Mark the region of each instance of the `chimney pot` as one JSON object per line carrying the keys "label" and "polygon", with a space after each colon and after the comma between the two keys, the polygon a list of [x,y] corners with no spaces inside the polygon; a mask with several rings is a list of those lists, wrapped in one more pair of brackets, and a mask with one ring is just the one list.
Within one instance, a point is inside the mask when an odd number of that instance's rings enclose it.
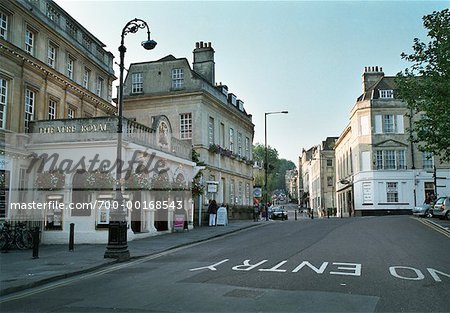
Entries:
{"label": "chimney pot", "polygon": [[378,72],[378,66],[376,66],[376,72]]}
{"label": "chimney pot", "polygon": [[383,72],[383,70],[381,66],[380,68],[380,72]]}
{"label": "chimney pot", "polygon": [[200,46],[199,42],[196,42],[196,48],[199,48],[199,44]]}

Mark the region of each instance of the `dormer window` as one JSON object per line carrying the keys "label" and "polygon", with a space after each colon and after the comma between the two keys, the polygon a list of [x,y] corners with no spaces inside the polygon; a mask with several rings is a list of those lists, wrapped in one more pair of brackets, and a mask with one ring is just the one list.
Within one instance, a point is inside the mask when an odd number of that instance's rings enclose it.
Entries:
{"label": "dormer window", "polygon": [[182,89],[184,86],[184,76],[183,69],[181,68],[175,68],[177,69],[172,69],[172,89]]}
{"label": "dormer window", "polygon": [[379,90],[381,100],[382,99],[390,99],[394,98],[393,91],[394,90]]}

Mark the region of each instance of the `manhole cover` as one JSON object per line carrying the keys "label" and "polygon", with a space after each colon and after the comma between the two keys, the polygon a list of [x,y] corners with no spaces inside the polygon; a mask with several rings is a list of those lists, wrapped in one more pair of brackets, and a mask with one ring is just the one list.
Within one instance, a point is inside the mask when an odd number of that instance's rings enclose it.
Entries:
{"label": "manhole cover", "polygon": [[243,289],[235,289],[225,294],[224,296],[230,297],[245,298],[251,298],[256,299],[262,296],[264,292],[262,291],[253,290]]}

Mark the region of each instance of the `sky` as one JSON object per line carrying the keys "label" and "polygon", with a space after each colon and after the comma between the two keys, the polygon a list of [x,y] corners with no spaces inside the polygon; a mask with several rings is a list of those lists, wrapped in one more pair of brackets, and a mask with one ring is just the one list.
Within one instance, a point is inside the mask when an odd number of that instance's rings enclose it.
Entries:
{"label": "sky", "polygon": [[[450,7],[450,1],[289,1],[285,2],[227,1],[180,1],[90,1],[56,0],[58,4],[104,44],[107,50],[113,53],[117,62],[122,29],[131,19],[140,18],[147,22],[151,31],[151,37],[159,43],[154,50],[147,51],[140,46],[140,42],[147,39],[145,30],[125,36],[126,53],[125,58],[126,69],[130,63],[157,60],[170,54],[178,58],[187,58],[192,66],[194,44],[200,41],[211,42],[215,52],[215,80],[227,85],[229,90],[242,100],[247,113],[252,114],[255,127],[254,143],[264,143],[264,112],[285,111],[289,114],[269,115],[267,121],[267,144],[279,151],[279,156],[297,163],[302,150],[319,144],[328,137],[339,137],[349,122],[349,114],[362,90],[361,76],[365,66],[382,66],[386,76],[393,76],[410,65],[399,57],[402,52],[411,53],[414,37],[426,41],[427,37],[422,22],[422,16]],[[119,71],[115,64],[116,77]]]}

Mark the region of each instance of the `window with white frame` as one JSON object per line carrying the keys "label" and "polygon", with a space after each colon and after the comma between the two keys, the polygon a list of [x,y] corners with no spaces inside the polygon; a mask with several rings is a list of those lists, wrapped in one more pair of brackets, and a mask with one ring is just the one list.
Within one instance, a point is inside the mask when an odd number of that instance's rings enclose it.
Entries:
{"label": "window with white frame", "polygon": [[98,76],[96,82],[96,94],[97,96],[102,97],[103,91],[103,87],[104,79],[102,77]]}
{"label": "window with white frame", "polygon": [[239,132],[238,131],[237,138],[238,152],[238,156],[241,157],[242,155],[242,134]]}
{"label": "window with white frame", "polygon": [[230,181],[230,205],[236,204],[235,203],[235,182],[232,178]]}
{"label": "window with white frame", "polygon": [[234,130],[233,128],[229,128],[229,148],[231,152],[234,152]]}
{"label": "window with white frame", "polygon": [[433,169],[434,164],[433,163],[433,154],[430,152],[422,152],[423,165],[423,169]]}
{"label": "window with white frame", "polygon": [[180,138],[183,139],[192,139],[192,113],[183,113],[185,114],[180,114]]}
{"label": "window with white frame", "polygon": [[68,53],[67,58],[67,76],[71,79],[73,80],[74,78],[74,60]]}
{"label": "window with white frame", "polygon": [[249,159],[250,159],[250,141],[248,137],[245,137],[245,157]]}
{"label": "window with white frame", "polygon": [[132,93],[142,93],[143,91],[143,73],[139,72],[141,73],[132,73]]}
{"label": "window with white frame", "polygon": [[49,43],[48,50],[48,55],[47,53],[48,58],[47,59],[47,63],[50,67],[55,68],[56,66],[57,49],[53,44]]}
{"label": "window with white frame", "polygon": [[177,69],[172,69],[172,88],[175,89],[180,89],[184,87],[184,73],[182,68],[175,68]]}
{"label": "window with white frame", "polygon": [[30,29],[26,29],[25,36],[25,51],[30,54],[33,55],[34,55],[34,44],[35,36],[33,32]]}
{"label": "window with white frame", "polygon": [[395,116],[393,115],[384,115],[383,118],[383,132],[386,133],[394,133],[395,131]]}
{"label": "window with white frame", "polygon": [[379,90],[380,98],[385,99],[389,99],[394,98],[394,95],[393,90]]}
{"label": "window with white frame", "polygon": [[376,150],[376,170],[395,170],[406,169],[405,150]]}
{"label": "window with white frame", "polygon": [[386,183],[387,191],[387,202],[390,203],[395,203],[399,202],[398,199],[398,183],[396,182],[388,182]]}
{"label": "window with white frame", "polygon": [[246,203],[244,203],[248,205],[250,202],[250,184],[248,183],[246,183],[245,188],[245,193]]}
{"label": "window with white frame", "polygon": [[8,15],[2,12],[0,12],[0,37],[6,40],[8,35]]}
{"label": "window with white frame", "polygon": [[74,118],[75,118],[76,114],[76,110],[74,108],[70,107],[67,110],[67,118],[71,119]]}
{"label": "window with white frame", "polygon": [[238,203],[239,205],[243,205],[243,198],[244,192],[243,187],[243,183],[240,181],[238,184]]}
{"label": "window with white frame", "polygon": [[379,134],[384,133],[404,133],[404,116],[401,114],[388,114],[384,115],[375,115],[375,133]]}
{"label": "window with white frame", "polygon": [[208,128],[208,141],[210,145],[214,144],[215,143],[214,139],[215,135],[214,128],[214,119],[213,117],[209,117]]}
{"label": "window with white frame", "polygon": [[55,100],[51,99],[50,98],[48,105],[48,118],[49,120],[56,119],[57,113],[57,102]]}
{"label": "window with white frame", "polygon": [[90,70],[87,68],[84,69],[83,78],[83,87],[87,89],[89,89],[90,75]]}
{"label": "window with white frame", "polygon": [[0,128],[5,129],[6,127],[7,106],[8,96],[8,82],[5,78],[0,78]]}
{"label": "window with white frame", "polygon": [[29,89],[26,89],[25,94],[25,112],[24,118],[25,132],[29,132],[29,122],[33,120],[34,114],[35,103],[36,93]]}

